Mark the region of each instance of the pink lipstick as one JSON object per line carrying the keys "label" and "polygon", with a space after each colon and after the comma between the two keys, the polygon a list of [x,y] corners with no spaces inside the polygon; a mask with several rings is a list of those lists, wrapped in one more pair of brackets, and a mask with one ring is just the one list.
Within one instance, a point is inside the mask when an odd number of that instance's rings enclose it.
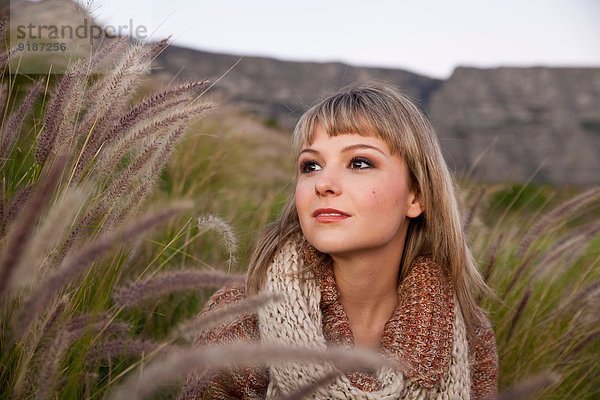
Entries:
{"label": "pink lipstick", "polygon": [[343,220],[350,217],[350,215],[342,211],[336,209],[330,208],[321,208],[314,211],[312,215],[317,222],[335,222]]}

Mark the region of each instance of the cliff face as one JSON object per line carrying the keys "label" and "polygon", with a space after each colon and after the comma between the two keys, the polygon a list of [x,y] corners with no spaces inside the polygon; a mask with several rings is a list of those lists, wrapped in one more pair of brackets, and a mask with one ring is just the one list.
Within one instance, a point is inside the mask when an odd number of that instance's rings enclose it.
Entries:
{"label": "cliff face", "polygon": [[215,87],[228,101],[242,105],[266,120],[276,121],[282,126],[291,129],[298,118],[307,107],[322,97],[348,83],[361,79],[379,79],[391,82],[406,91],[408,95],[420,101],[425,109],[432,92],[438,89],[442,81],[401,70],[378,68],[355,67],[340,63],[316,63],[290,62],[260,57],[243,57],[205,52],[170,46],[159,57],[156,64],[157,72],[161,71],[184,78],[197,79],[206,78],[214,82],[224,73],[234,66],[219,82]]}
{"label": "cliff face", "polygon": [[532,177],[533,181],[561,184],[585,184],[600,183],[600,68],[509,68],[483,69],[459,67],[446,82],[401,70],[356,67],[338,63],[315,63],[289,62],[257,57],[243,57],[203,52],[170,46],[161,54],[156,64],[158,74],[194,79],[207,78],[214,82],[237,62],[234,68],[214,87],[227,103],[240,105],[267,121],[274,122],[291,131],[299,115],[311,104],[326,94],[352,81],[368,78],[386,80],[400,87],[426,110],[436,129],[448,164],[457,173],[488,181],[510,180],[523,182]]}
{"label": "cliff face", "polygon": [[490,181],[505,180],[525,181],[534,174],[533,180],[566,184],[586,184],[600,182],[600,69],[566,68],[503,68],[491,69],[457,68],[453,74],[432,97],[430,107],[432,121],[437,131],[448,162],[458,172],[472,171],[474,177]]}

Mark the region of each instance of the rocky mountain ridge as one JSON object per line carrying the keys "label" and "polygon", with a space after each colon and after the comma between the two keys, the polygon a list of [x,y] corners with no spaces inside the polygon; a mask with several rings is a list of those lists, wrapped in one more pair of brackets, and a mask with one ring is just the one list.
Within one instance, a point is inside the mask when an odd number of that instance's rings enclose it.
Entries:
{"label": "rocky mountain ridge", "polygon": [[389,81],[399,87],[425,110],[437,131],[447,162],[456,173],[487,181],[522,181],[547,182],[563,185],[586,185],[600,183],[600,68],[505,67],[488,69],[457,67],[449,79],[443,81],[400,69],[361,67],[337,63],[291,62],[262,57],[242,57],[169,46],[155,62],[155,73],[166,78],[219,80],[213,90],[226,102],[240,106],[264,119],[268,124],[278,124],[290,132],[300,114],[312,103],[328,93],[350,82],[361,79],[377,79]]}

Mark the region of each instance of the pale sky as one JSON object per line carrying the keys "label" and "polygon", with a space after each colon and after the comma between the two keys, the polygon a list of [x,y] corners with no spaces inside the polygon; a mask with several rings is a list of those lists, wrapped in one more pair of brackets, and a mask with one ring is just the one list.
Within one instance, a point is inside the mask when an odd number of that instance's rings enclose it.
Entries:
{"label": "pale sky", "polygon": [[456,66],[589,66],[600,67],[600,0],[356,0],[309,0],[297,1],[275,0],[168,0],[93,0],[92,13],[99,21],[109,25],[146,25],[154,40],[173,35],[173,44],[202,50],[239,55],[263,56],[295,61],[338,61],[355,65],[399,68],[438,78],[447,78]]}

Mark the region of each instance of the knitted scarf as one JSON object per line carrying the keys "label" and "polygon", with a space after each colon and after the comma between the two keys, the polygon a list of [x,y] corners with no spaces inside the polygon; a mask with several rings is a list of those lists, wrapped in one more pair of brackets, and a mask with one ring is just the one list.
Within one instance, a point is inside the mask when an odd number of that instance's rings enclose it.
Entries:
{"label": "knitted scarf", "polygon": [[[347,375],[342,374],[330,384],[319,388],[310,397],[317,399],[468,399],[470,394],[469,357],[465,325],[458,304],[454,300],[452,291],[426,270],[429,263],[422,263],[419,279],[427,279],[425,293],[407,297],[404,293],[411,290],[410,274],[399,287],[399,305],[384,330],[381,352],[386,356],[403,361],[409,366],[401,373],[388,367],[377,370],[375,390],[368,390],[354,386]],[[324,334],[321,298],[331,294],[321,292],[318,279],[334,279],[330,266],[321,267],[322,274],[315,276],[316,269],[310,270],[307,264],[306,249],[312,247],[299,235],[286,242],[274,258],[269,268],[263,291],[280,294],[285,300],[268,305],[257,313],[261,340],[266,343],[299,346],[323,349],[327,347],[327,340]],[[270,379],[266,399],[280,398],[337,370],[330,362],[286,362],[269,366]],[[446,293],[450,314],[435,312],[444,308],[438,304]],[[448,341],[444,336],[444,332],[448,333]],[[351,343],[341,343],[350,347]],[[308,279],[299,279],[308,275]]]}

